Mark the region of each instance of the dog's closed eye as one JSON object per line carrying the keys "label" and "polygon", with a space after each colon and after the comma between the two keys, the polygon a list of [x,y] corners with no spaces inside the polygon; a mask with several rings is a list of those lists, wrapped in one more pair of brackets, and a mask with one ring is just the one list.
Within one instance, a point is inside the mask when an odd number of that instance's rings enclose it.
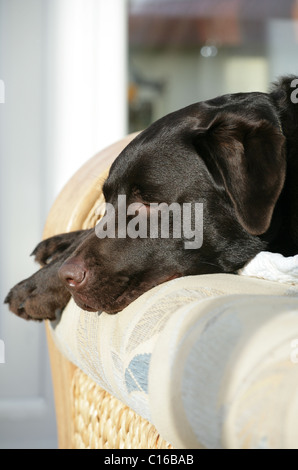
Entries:
{"label": "dog's closed eye", "polygon": [[134,186],[132,189],[131,193],[133,202],[140,203],[144,205],[144,206],[148,206],[152,203],[156,203],[158,202],[154,196],[153,192],[149,190],[147,190],[138,186]]}

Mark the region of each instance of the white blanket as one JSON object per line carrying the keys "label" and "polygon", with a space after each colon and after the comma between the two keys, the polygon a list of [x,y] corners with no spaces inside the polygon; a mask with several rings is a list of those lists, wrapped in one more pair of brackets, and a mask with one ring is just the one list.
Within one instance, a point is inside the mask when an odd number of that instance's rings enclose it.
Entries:
{"label": "white blanket", "polygon": [[285,257],[280,254],[267,252],[261,252],[242,268],[237,274],[255,277],[278,282],[294,284],[298,283],[298,255],[289,257]]}

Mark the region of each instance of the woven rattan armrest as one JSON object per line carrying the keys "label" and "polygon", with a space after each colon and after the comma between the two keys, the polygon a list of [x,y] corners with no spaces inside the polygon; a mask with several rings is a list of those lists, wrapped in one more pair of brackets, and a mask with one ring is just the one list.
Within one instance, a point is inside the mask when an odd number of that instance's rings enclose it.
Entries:
{"label": "woven rattan armrest", "polygon": [[[47,323],[46,328],[54,391],[59,448],[130,448],[134,447],[149,448],[157,448],[168,447],[151,424],[104,390],[72,363],[57,349]],[[52,207],[46,222],[43,237],[47,238],[60,233],[93,227],[95,223],[94,216],[94,208],[102,202],[102,185],[108,173],[108,168],[120,152],[132,139],[135,135],[133,134],[110,146],[97,154],[87,162],[71,179],[60,193]]]}
{"label": "woven rattan armrest", "polygon": [[[298,385],[297,348],[297,286],[228,274],[212,274],[175,279],[156,287],[142,295],[117,315],[91,314],[78,308],[71,299],[60,320],[53,324],[46,324],[55,396],[59,443],[59,448],[172,448],[249,448],[253,447],[282,448],[297,447],[298,400],[296,391]],[[59,195],[49,215],[44,232],[45,237],[69,231],[94,227],[98,218],[98,207],[104,203],[101,189],[112,162],[134,136],[129,136],[94,156],[78,171]]]}

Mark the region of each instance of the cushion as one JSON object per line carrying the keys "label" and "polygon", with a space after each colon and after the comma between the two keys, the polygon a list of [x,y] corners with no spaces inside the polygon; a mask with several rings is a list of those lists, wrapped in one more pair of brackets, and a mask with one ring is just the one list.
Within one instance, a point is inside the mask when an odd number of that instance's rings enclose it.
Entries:
{"label": "cushion", "polygon": [[71,299],[61,318],[51,324],[53,338],[62,353],[97,383],[111,394],[122,401],[143,417],[152,422],[164,438],[178,448],[263,447],[275,448],[283,440],[285,446],[298,442],[295,424],[298,418],[298,403],[295,391],[298,383],[298,366],[291,359],[291,345],[298,337],[297,306],[298,284],[287,284],[228,274],[214,274],[179,278],[157,286],[141,296],[117,315],[109,315],[104,312],[83,312]]}

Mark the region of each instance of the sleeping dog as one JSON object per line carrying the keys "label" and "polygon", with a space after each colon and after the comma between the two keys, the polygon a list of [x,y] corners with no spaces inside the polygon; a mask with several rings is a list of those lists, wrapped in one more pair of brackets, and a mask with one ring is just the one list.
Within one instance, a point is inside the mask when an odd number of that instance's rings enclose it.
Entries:
{"label": "sleeping dog", "polygon": [[[95,229],[62,234],[41,242],[34,251],[35,258],[43,267],[32,276],[13,287],[5,300],[13,312],[25,319],[52,319],[65,307],[71,296],[82,309],[89,311],[103,310],[111,314],[118,312],[143,293],[159,283],[181,276],[209,273],[235,273],[261,251],[266,250],[290,256],[298,253],[298,115],[297,94],[298,78],[294,76],[280,78],[268,94],[259,92],[230,94],[194,104],[165,116],[140,133],[120,154],[114,162],[102,189],[108,206],[115,207],[116,235],[103,237],[104,224]],[[195,227],[195,205],[201,203],[203,208],[203,242],[186,249],[186,234],[162,236],[159,230],[152,236],[119,236],[119,195],[125,198],[125,209],[137,204],[138,223],[149,220],[160,204],[190,205],[191,226]],[[126,210],[123,223],[127,228],[133,217]],[[169,228],[173,229],[173,217],[170,213]],[[106,217],[105,228],[112,221]]]}

